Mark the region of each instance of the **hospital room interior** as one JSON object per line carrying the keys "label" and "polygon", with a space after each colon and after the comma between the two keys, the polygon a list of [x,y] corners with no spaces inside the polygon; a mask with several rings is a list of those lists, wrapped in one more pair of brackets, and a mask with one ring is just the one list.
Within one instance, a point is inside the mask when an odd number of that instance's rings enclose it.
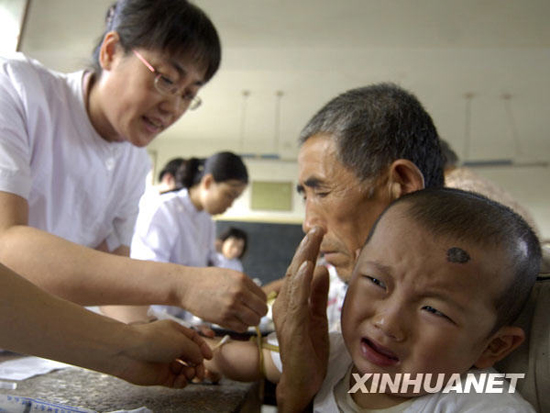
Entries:
{"label": "hospital room interior", "polygon": [[[492,188],[486,196],[497,193],[514,204],[508,205],[526,220],[537,236],[546,261],[541,260],[541,272],[550,273],[550,24],[550,3],[546,0],[466,0],[462,1],[408,0],[191,0],[211,19],[222,45],[219,69],[199,90],[200,106],[191,109],[144,147],[150,168],[143,183],[139,214],[145,215],[145,196],[172,197],[186,185],[160,189],[163,169],[173,159],[182,158],[185,166],[202,159],[197,171],[203,171],[214,154],[229,152],[241,159],[247,176],[242,181],[230,204],[204,218],[216,231],[208,246],[223,260],[224,232],[235,228],[246,235],[242,253],[230,257],[256,286],[263,288],[270,308],[259,326],[237,334],[219,323],[207,324],[217,336],[240,341],[275,332],[271,308],[280,287],[264,288],[283,279],[298,247],[309,227],[307,207],[314,200],[305,197],[301,151],[306,142],[300,142],[301,132],[321,107],[343,92],[376,84],[390,84],[414,94],[430,116],[445,147],[452,152],[453,168],[467,171]],[[81,412],[108,411],[278,411],[275,385],[264,380],[244,384],[224,378],[206,384],[190,383],[182,390],[137,386],[105,374],[83,370],[76,373],[54,364],[48,369],[37,362],[28,369],[45,371],[29,378],[0,377],[0,410],[18,397],[17,403],[49,403],[82,408]],[[54,72],[71,73],[90,67],[92,53],[104,31],[113,0],[0,0],[0,50],[3,56],[22,54]],[[539,389],[523,396],[540,412],[550,411],[549,324],[541,321],[530,337],[541,334],[546,342],[536,349],[546,356],[532,363],[543,363]],[[540,288],[539,304],[548,311],[550,293],[548,275],[537,277]],[[157,83],[162,74],[133,48],[137,64]],[[153,318],[178,318],[166,305],[154,305],[147,312]],[[141,241],[134,243],[141,222],[138,218],[129,257],[150,260],[147,252],[140,256]],[[87,309],[125,321],[117,312],[90,302]],[[16,359],[17,351],[0,353],[0,361]],[[184,327],[202,320],[186,312]],[[12,267],[15,272],[25,271],[25,265]],[[142,305],[137,301],[127,300],[123,305]],[[534,305],[531,316],[542,309]],[[6,156],[0,147],[0,158]]]}

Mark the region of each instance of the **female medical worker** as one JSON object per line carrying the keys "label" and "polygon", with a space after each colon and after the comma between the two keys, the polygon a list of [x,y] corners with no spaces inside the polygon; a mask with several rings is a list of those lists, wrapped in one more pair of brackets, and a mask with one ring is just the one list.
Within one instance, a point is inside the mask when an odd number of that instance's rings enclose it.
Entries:
{"label": "female medical worker", "polygon": [[94,53],[96,69],[68,74],[55,73],[21,54],[0,60],[0,262],[49,292],[83,305],[138,305],[161,304],[181,306],[205,319],[239,331],[258,323],[267,310],[264,293],[244,274],[219,268],[190,268],[174,264],[129,259],[129,247],[139,199],[149,165],[144,147],[185,113],[199,105],[198,91],[217,71],[220,60],[220,44],[216,30],[207,16],[200,9],[184,0],[120,0],[108,16],[106,30]]}
{"label": "female medical worker", "polygon": [[[144,206],[139,213],[131,246],[131,257],[140,259],[174,263],[196,267],[205,267],[218,264],[218,257],[215,247],[215,224],[211,216],[224,213],[242,193],[248,184],[248,175],[246,167],[240,157],[230,152],[219,152],[206,159],[190,158],[176,174],[176,184],[181,189],[161,195],[153,205]],[[174,307],[165,308],[170,314],[184,317],[185,313]]]}

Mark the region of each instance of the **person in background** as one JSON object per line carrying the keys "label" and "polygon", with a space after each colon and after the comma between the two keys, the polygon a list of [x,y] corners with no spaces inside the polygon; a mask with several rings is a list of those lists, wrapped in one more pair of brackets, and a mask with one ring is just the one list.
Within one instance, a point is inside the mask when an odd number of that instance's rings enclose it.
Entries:
{"label": "person in background", "polygon": [[459,157],[449,144],[449,143],[442,139],[441,144],[442,153],[445,159],[444,169],[445,181],[445,187],[456,188],[479,193],[486,196],[511,208],[523,217],[534,230],[538,234],[540,234],[537,224],[529,210],[514,199],[512,195],[493,182],[477,174],[470,168],[460,165]]}
{"label": "person in background", "polygon": [[[171,191],[177,188],[176,179],[176,175],[179,168],[183,168],[186,161],[184,158],[178,157],[179,158],[174,158],[167,162],[167,163],[160,172],[158,177],[159,181],[157,185],[147,185],[144,192],[139,201],[139,211],[149,208],[152,204],[154,206],[158,201],[158,197],[163,193]],[[149,176],[146,180],[150,181]]]}
{"label": "person in background", "polygon": [[[138,217],[131,245],[131,258],[179,264],[191,267],[205,267],[220,264],[218,255],[215,249],[215,223],[211,217],[224,213],[242,193],[248,184],[248,173],[245,165],[240,157],[230,152],[219,152],[206,159],[189,158],[176,175],[176,182],[181,189],[166,193],[160,196],[156,205],[141,211]],[[156,310],[165,310],[170,314],[186,319],[191,315],[179,307],[154,306]]]}
{"label": "person in background", "polygon": [[217,240],[219,247],[219,251],[217,254],[218,259],[217,266],[243,272],[242,258],[246,252],[247,248],[248,237],[246,232],[238,228],[230,227],[221,233]]}
{"label": "person in background", "polygon": [[[221,58],[220,41],[215,27],[202,10],[185,0],[120,0],[108,12],[105,31],[95,48],[93,68],[68,74],[58,73],[21,54],[0,58],[0,262],[48,292],[82,305],[135,305],[164,304],[184,307],[207,320],[241,332],[258,323],[267,310],[265,294],[243,274],[220,268],[191,268],[169,263],[148,262],[129,258],[129,246],[147,173],[150,167],[145,147],[186,112],[200,105],[199,91],[217,72]],[[25,302],[31,308],[42,306],[40,301]],[[99,330],[90,332],[99,337],[105,333]]]}
{"label": "person in background", "polygon": [[184,166],[185,160],[184,158],[178,157],[179,158],[174,158],[169,161],[160,172],[158,178],[158,182],[157,189],[160,194],[177,189],[176,176],[178,170]]}

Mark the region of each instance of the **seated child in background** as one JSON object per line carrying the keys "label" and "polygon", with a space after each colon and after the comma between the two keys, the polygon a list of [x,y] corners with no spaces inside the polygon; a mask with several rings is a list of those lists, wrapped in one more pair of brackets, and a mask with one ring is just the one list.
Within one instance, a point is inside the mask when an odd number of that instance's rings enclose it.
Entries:
{"label": "seated child in background", "polygon": [[[279,331],[281,343],[293,343],[283,348],[285,375],[301,372],[305,367],[288,362],[290,350],[295,354],[294,360],[310,358],[312,353],[327,355],[314,359],[327,364],[310,373],[310,377],[328,372],[314,398],[314,411],[360,411],[364,409],[389,409],[408,412],[535,411],[517,392],[508,392],[507,382],[500,383],[501,393],[477,392],[472,386],[469,393],[443,390],[445,384],[451,385],[456,374],[473,373],[478,381],[483,373],[494,372],[491,366],[517,348],[525,340],[523,331],[512,324],[526,302],[539,270],[541,254],[537,237],[521,217],[508,208],[479,195],[454,189],[425,189],[399,198],[386,209],[374,226],[358,258],[343,307],[341,333],[311,333],[317,324],[328,330],[325,323],[310,323],[299,337],[284,338],[289,323],[299,327],[305,318],[318,320],[327,316],[322,302],[313,308],[310,302],[318,285],[327,290],[328,281],[309,283],[313,269],[312,264],[302,265],[296,275],[287,278],[279,299],[285,294],[310,296],[296,309],[286,308],[285,331]],[[214,359],[206,365],[207,369],[237,380],[254,380],[260,377],[259,360],[263,360],[263,371],[269,380],[277,382],[281,376],[282,367],[278,353],[264,348],[261,357],[253,342],[229,342],[214,350]],[[409,373],[412,379],[432,374],[432,380],[417,389],[413,385],[395,388],[386,387],[384,392],[378,392],[374,382],[389,377],[396,380],[400,373]],[[366,374],[374,374],[363,383],[359,378]],[[443,376],[443,388],[435,382]],[[315,275],[327,278],[326,271]],[[438,392],[427,392],[429,387]]]}
{"label": "seated child in background", "polygon": [[217,244],[219,245],[218,260],[217,266],[243,272],[243,266],[241,260],[245,253],[247,248],[247,235],[245,231],[234,227],[229,227],[218,237]]}

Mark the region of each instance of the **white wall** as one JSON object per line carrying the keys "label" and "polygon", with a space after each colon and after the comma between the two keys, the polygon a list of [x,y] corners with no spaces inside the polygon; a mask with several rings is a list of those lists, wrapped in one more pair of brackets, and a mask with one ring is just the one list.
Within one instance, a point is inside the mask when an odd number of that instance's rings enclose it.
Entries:
{"label": "white wall", "polygon": [[543,168],[539,167],[492,167],[490,168],[476,168],[475,172],[496,183],[513,195],[518,202],[528,208],[532,214],[540,231],[541,239],[545,239],[550,240],[550,167]]}

